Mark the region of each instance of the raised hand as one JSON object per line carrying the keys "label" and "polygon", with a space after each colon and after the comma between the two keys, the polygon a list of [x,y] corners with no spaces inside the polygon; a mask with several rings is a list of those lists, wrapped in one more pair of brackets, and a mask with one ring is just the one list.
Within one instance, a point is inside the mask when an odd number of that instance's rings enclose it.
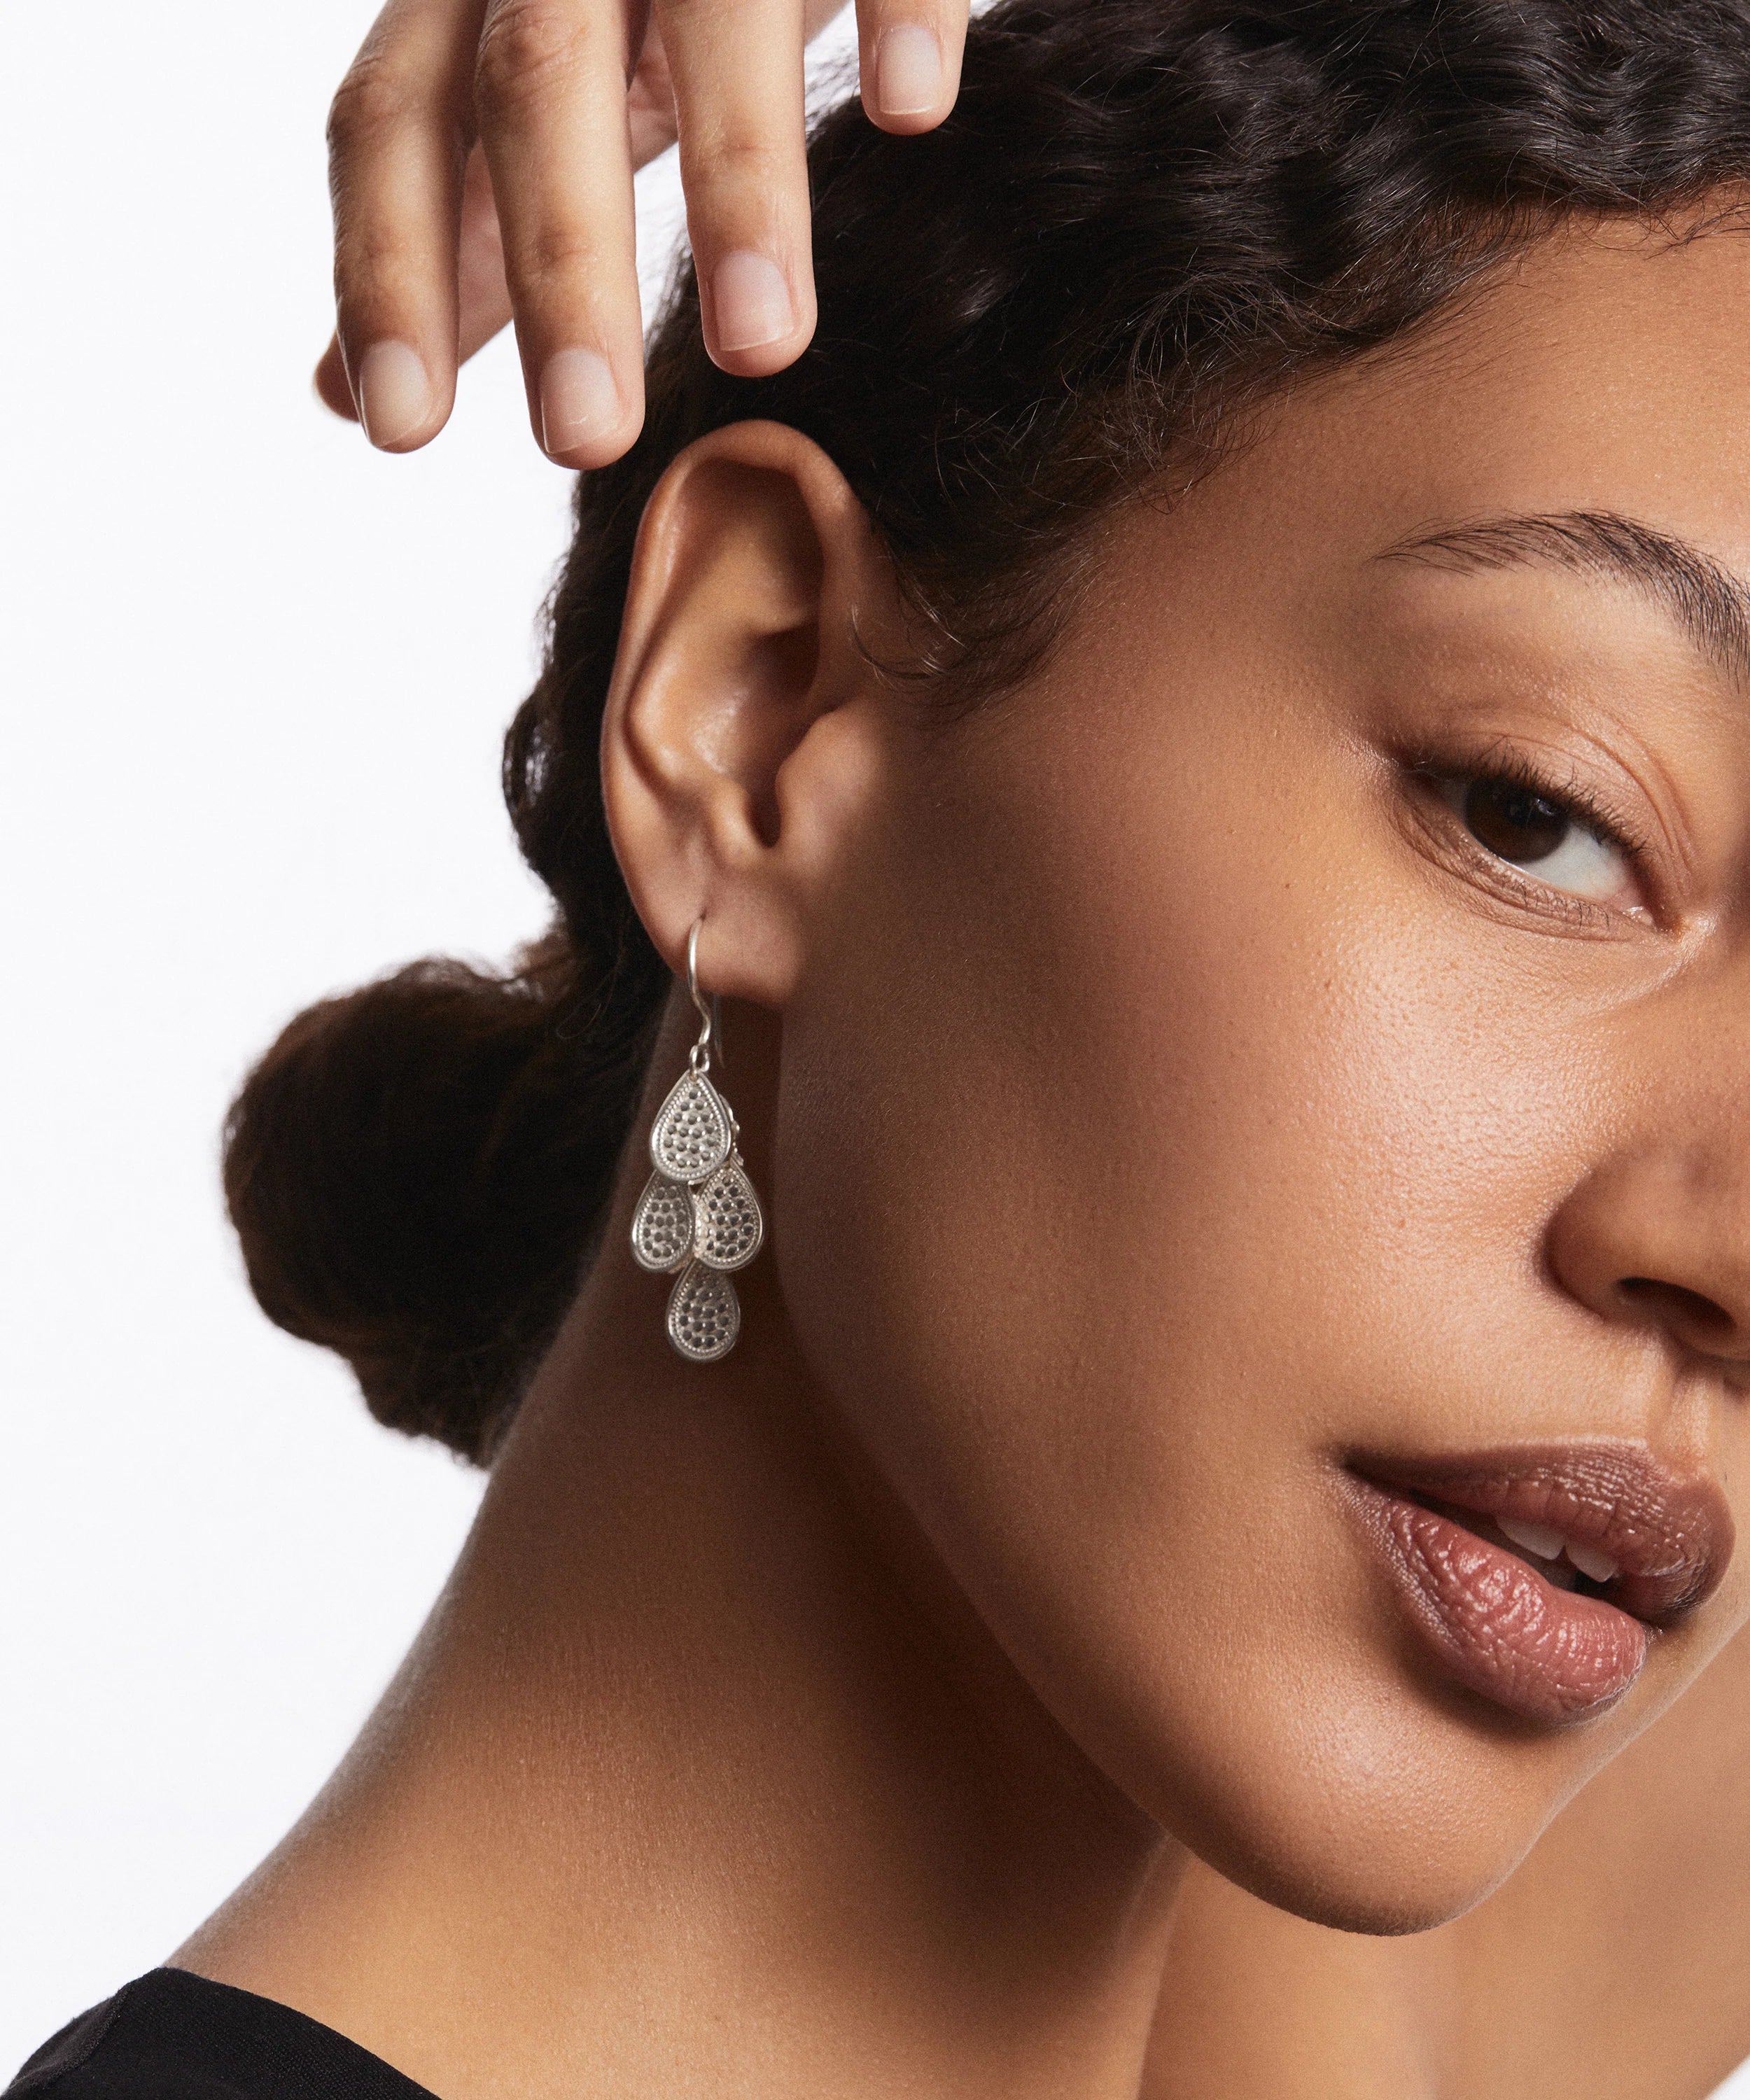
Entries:
{"label": "raised hand", "polygon": [[[783,368],[805,348],[815,326],[803,106],[803,49],[843,0],[389,0],[336,95],[330,122],[337,330],[315,374],[321,398],[389,452],[416,450],[441,430],[452,406],[457,367],[514,318],[535,434],[550,457],[575,468],[604,465],[631,445],[642,421],[642,355],[631,176],[677,138],[709,354],[728,372],[752,377]],[[857,0],[862,99],[870,119],[892,133],[920,133],[941,122],[955,99],[968,0]]]}

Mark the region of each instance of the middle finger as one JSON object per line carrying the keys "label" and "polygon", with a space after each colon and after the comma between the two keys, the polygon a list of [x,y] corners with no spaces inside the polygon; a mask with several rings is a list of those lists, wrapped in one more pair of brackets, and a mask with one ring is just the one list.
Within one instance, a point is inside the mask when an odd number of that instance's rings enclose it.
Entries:
{"label": "middle finger", "polygon": [[791,363],[812,338],[815,321],[804,108],[804,11],[802,0],[656,0],[656,10],[674,86],[682,179],[707,349],[721,368],[742,377],[765,376]]}
{"label": "middle finger", "polygon": [[628,44],[635,25],[641,35],[645,10],[612,0],[491,0],[482,32],[475,82],[475,103],[502,236],[505,267],[536,433],[550,457],[569,466],[597,466],[618,457],[634,437],[642,417],[642,349],[627,108]]}

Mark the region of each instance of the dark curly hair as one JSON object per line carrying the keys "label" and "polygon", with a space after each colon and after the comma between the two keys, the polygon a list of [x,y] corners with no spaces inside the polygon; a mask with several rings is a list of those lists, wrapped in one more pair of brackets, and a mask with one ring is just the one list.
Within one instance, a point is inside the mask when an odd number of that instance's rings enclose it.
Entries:
{"label": "dark curly hair", "polygon": [[725,376],[703,352],[696,284],[682,276],[649,354],[647,422],[628,456],[578,483],[575,539],[552,605],[544,668],[506,739],[505,792],[523,854],[558,902],[554,931],[502,977],[428,960],[294,1020],[247,1082],[228,1121],[225,1189],[258,1299],[280,1326],[348,1357],[379,1420],[487,1458],[575,1289],[601,1226],[668,977],[633,912],[602,817],[597,745],[638,520],[665,466],[693,439],[741,418],[772,417],[805,432],[835,461],[869,514],[928,646],[915,674],[919,704],[971,704],[1037,663],[1072,606],[1098,517],[1143,487],[1172,491],[1206,470],[1251,403],[1311,372],[1407,337],[1568,217],[1682,214],[1750,179],[1750,0],[1006,0],[972,26],[956,110],[930,135],[893,138],[846,104],[822,121],[810,146],[820,320],[813,346],[791,369],[759,381]]}

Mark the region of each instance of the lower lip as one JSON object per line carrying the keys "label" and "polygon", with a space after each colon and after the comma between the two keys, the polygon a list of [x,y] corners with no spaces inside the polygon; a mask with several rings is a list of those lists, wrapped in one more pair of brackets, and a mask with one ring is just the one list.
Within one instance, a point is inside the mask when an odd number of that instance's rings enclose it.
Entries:
{"label": "lower lip", "polygon": [[1446,1675],[1519,1718],[1549,1726],[1576,1723],[1603,1712],[1623,1696],[1640,1673],[1646,1653],[1647,1630],[1640,1621],[1601,1600],[1556,1589],[1517,1557],[1430,1510],[1364,1480],[1355,1479],[1361,1507],[1418,1635]]}

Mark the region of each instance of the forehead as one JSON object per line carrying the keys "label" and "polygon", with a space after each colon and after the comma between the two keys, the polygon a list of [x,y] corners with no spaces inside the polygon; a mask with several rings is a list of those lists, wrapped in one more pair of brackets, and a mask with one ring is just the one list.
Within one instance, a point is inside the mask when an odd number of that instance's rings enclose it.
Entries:
{"label": "forehead", "polygon": [[1732,225],[1683,239],[1636,225],[1568,230],[1531,249],[1509,273],[1410,343],[1322,378],[1279,404],[1239,474],[1268,479],[1295,459],[1307,470],[1281,483],[1319,512],[1322,529],[1388,539],[1429,520],[1506,512],[1602,511],[1640,518],[1701,545],[1734,569],[1750,567],[1750,235]]}

